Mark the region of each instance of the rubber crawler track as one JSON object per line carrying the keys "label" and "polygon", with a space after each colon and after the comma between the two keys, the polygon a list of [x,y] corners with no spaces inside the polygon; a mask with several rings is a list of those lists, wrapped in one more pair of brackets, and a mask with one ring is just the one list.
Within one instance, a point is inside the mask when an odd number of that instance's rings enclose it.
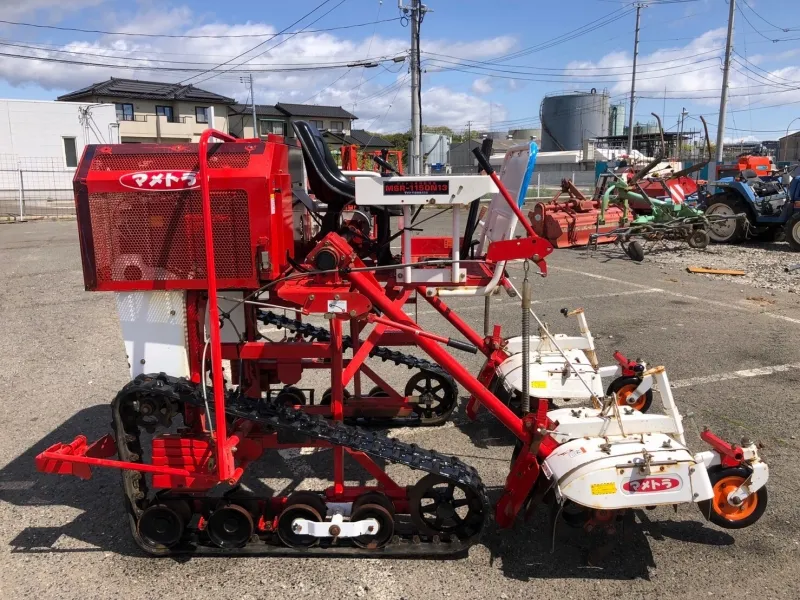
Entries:
{"label": "rubber crawler track", "polygon": [[[387,546],[378,550],[364,549],[349,545],[316,547],[300,550],[279,545],[271,538],[254,540],[243,548],[234,550],[217,548],[201,533],[188,528],[181,542],[169,549],[149,547],[139,536],[136,526],[139,517],[151,501],[144,474],[127,470],[122,472],[124,493],[132,532],[138,544],[148,553],[159,555],[190,554],[247,554],[381,556],[450,556],[462,554],[478,540],[490,513],[485,487],[475,469],[455,457],[451,457],[369,431],[314,416],[273,401],[240,397],[230,392],[226,401],[226,414],[231,417],[251,420],[264,427],[292,437],[319,440],[365,453],[377,459],[435,475],[470,490],[479,504],[481,519],[473,525],[468,538],[460,539],[455,536],[428,536],[415,532],[395,536]],[[126,461],[142,462],[142,450],[140,435],[142,428],[152,431],[168,427],[174,417],[180,414],[185,405],[205,407],[199,386],[184,379],[160,374],[138,376],[119,391],[112,404],[112,414],[119,458]],[[148,418],[144,419],[142,413],[146,405]],[[207,389],[208,398],[212,397],[212,391]]]}

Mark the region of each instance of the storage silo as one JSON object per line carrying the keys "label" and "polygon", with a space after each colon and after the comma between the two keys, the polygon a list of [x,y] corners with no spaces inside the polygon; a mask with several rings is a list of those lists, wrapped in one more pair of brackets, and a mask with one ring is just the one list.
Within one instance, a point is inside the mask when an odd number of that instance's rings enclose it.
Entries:
{"label": "storage silo", "polygon": [[423,133],[421,137],[421,149],[424,159],[424,164],[429,165],[444,165],[447,163],[450,146],[450,139],[445,135],[430,133]]}
{"label": "storage silo", "polygon": [[598,93],[593,88],[591,92],[572,92],[558,95],[546,96],[542,101],[540,108],[540,117],[542,128],[542,151],[568,151],[583,150],[584,140],[604,136],[608,128],[609,114],[609,97],[606,92]]}
{"label": "storage silo", "polygon": [[625,134],[626,118],[626,108],[625,104],[615,104],[610,107],[609,114],[609,119],[608,136],[621,136]]}

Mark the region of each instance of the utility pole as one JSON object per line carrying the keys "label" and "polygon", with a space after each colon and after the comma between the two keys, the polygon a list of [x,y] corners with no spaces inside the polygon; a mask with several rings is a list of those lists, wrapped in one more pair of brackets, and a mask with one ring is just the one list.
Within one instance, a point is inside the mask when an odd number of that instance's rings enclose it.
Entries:
{"label": "utility pole", "polygon": [[[254,93],[254,87],[253,78],[252,74],[249,74],[249,82],[251,99],[252,111],[254,138],[260,138],[260,133],[258,130],[258,126],[256,112],[256,107]],[[244,77],[240,77],[240,81],[243,83],[247,83],[248,79]],[[241,134],[244,134],[243,130]]]}
{"label": "utility pole", "polygon": [[685,117],[689,114],[683,106],[680,118],[680,123],[678,141],[678,161],[682,160],[683,137],[685,122]]}
{"label": "utility pole", "polygon": [[423,174],[424,166],[421,145],[422,124],[421,119],[421,78],[420,55],[420,26],[423,16],[427,9],[419,0],[410,0],[410,6],[402,5],[402,0],[398,0],[398,8],[405,14],[409,16],[411,33],[410,63],[411,77],[411,130],[412,140],[411,155],[409,159],[409,167],[411,174]]}
{"label": "utility pole", "polygon": [[628,122],[629,132],[627,152],[630,160],[633,148],[634,124],[635,88],[636,76],[636,72],[639,43],[640,21],[641,10],[644,4],[636,4],[636,11],[635,40],[634,48],[630,97],[630,106]]}
{"label": "utility pole", "polygon": [[[721,163],[723,159],[724,138],[729,75],[734,26],[734,21],[736,4],[735,0],[728,0],[729,4],[729,14],[727,34],[727,39],[724,64],[723,77],[718,123],[716,157],[716,163]],[[716,178],[716,165],[714,165],[714,170],[709,172],[709,179]]]}

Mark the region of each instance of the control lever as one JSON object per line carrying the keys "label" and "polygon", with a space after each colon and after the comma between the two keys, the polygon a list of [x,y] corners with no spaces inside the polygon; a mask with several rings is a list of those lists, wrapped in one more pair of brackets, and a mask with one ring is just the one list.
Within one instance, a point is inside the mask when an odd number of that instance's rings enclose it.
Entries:
{"label": "control lever", "polygon": [[373,161],[385,170],[389,171],[399,176],[402,175],[399,171],[388,162],[379,156],[373,156]]}

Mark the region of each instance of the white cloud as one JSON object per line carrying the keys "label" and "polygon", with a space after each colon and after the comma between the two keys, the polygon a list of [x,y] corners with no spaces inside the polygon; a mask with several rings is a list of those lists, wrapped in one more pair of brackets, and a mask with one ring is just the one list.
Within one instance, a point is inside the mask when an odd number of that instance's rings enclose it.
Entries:
{"label": "white cloud", "polygon": [[474,80],[471,86],[472,91],[478,94],[487,94],[492,92],[492,86],[489,77],[482,77]]}
{"label": "white cloud", "polygon": [[[712,108],[718,105],[722,81],[723,50],[726,33],[724,27],[708,31],[682,47],[665,48],[639,56],[636,84],[637,97],[664,98],[666,88],[666,97],[693,99],[699,104]],[[729,106],[733,108],[747,106],[771,106],[796,100],[797,81],[800,81],[800,66],[792,66],[775,69],[749,65],[735,55],[729,79]],[[596,62],[570,62],[563,72],[573,79],[596,81],[595,87],[607,86],[612,95],[625,95],[630,89],[631,55],[625,52],[615,52],[606,55]],[[794,51],[775,56],[755,56],[748,59],[754,65],[765,64],[774,60],[792,58]]]}
{"label": "white cloud", "polygon": [[85,8],[101,5],[106,0],[20,0],[16,1],[4,0],[0,4],[0,18],[7,20],[14,20],[32,14],[41,14],[48,23],[58,22],[65,14],[79,11]]}
{"label": "white cloud", "polygon": [[[202,20],[185,6],[157,12],[150,8],[128,16],[112,15],[107,18],[117,24],[113,28],[146,33],[176,33],[194,35],[230,35],[257,34],[265,37],[182,39],[102,36],[92,42],[72,42],[52,49],[95,54],[99,56],[73,55],[55,52],[50,49],[18,51],[44,58],[139,66],[137,70],[103,66],[84,66],[36,60],[0,60],[0,79],[16,86],[36,86],[54,92],[71,91],[112,77],[175,82],[190,78],[192,72],[152,70],[153,67],[182,67],[209,68],[248,50],[277,31],[272,25],[264,23],[227,24],[217,22],[184,29],[179,25]],[[378,68],[334,69],[254,73],[257,103],[289,102],[340,105],[360,116],[355,126],[381,131],[407,130],[410,111],[407,65],[385,62]],[[376,36],[370,45],[369,37],[355,40],[345,39],[331,32],[277,38],[230,64],[231,68],[249,58],[248,66],[257,69],[273,69],[304,63],[348,63],[371,56],[393,57],[407,53],[408,43],[406,38]],[[441,87],[424,88],[423,120],[426,125],[463,125],[467,120],[486,119],[488,104],[475,96]],[[515,40],[507,35],[468,43],[450,43],[444,40],[428,40],[424,47],[427,51],[484,58],[506,53],[514,47]],[[206,74],[191,78],[188,83],[244,101],[249,90],[239,81],[240,73],[226,73],[205,81]],[[503,119],[502,109],[495,103],[494,110],[497,119]],[[385,69],[398,74],[387,79]],[[55,0],[37,0],[40,5]],[[98,0],[77,0],[84,4]],[[189,61],[177,64],[161,61]]]}
{"label": "white cloud", "polygon": [[762,138],[751,135],[744,135],[739,137],[733,136],[724,136],[724,143],[727,145],[734,146],[739,143],[749,143],[761,141]]}

